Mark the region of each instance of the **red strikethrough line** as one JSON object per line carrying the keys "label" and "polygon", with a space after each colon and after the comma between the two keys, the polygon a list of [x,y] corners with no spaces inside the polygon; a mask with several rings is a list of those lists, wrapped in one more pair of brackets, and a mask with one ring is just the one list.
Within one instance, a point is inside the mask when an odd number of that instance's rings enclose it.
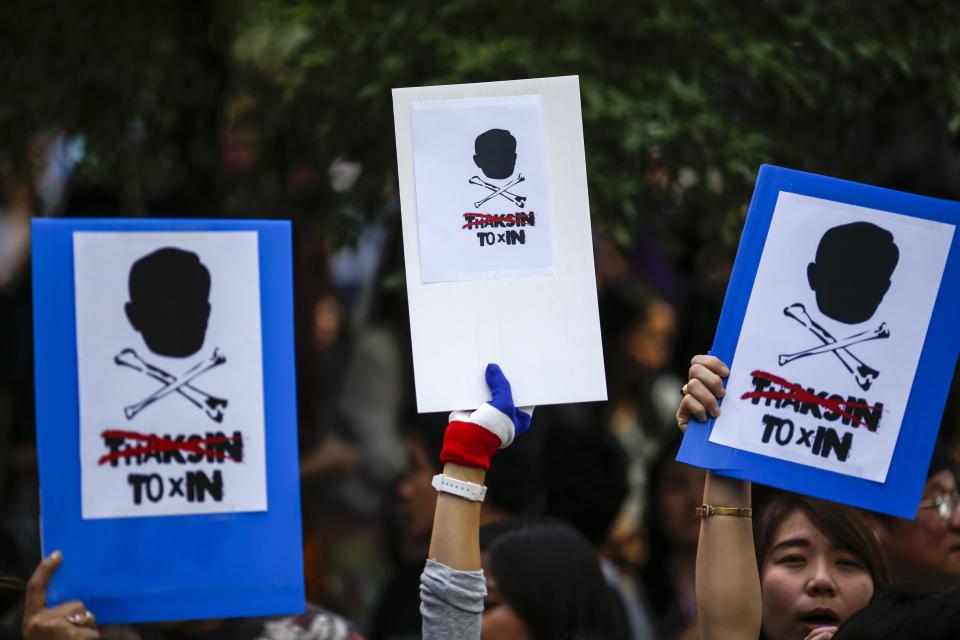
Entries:
{"label": "red strikethrough line", "polygon": [[112,438],[116,437],[147,442],[144,446],[130,448],[106,454],[98,460],[98,466],[122,458],[138,456],[142,454],[178,450],[212,457],[222,460],[230,460],[237,461],[235,458],[215,450],[203,448],[206,446],[231,441],[231,437],[223,436],[217,436],[199,440],[181,441],[166,440],[154,435],[118,430],[106,430],[101,433],[101,438]]}
{"label": "red strikethrough line", "polygon": [[871,405],[839,399],[822,398],[806,390],[798,384],[790,382],[783,378],[770,373],[759,370],[751,372],[751,376],[765,379],[791,391],[753,391],[742,394],[741,399],[747,399],[762,398],[778,400],[793,400],[801,402],[817,404],[828,410],[838,414],[849,420],[854,424],[859,426],[863,424],[868,430],[875,431],[877,427],[872,427],[849,413],[843,409],[858,408],[871,409]]}
{"label": "red strikethrough line", "polygon": [[461,227],[464,229],[469,229],[486,224],[494,224],[498,222],[519,224],[527,221],[527,214],[505,214],[501,215],[495,214],[473,213],[465,213],[464,218],[471,218]]}

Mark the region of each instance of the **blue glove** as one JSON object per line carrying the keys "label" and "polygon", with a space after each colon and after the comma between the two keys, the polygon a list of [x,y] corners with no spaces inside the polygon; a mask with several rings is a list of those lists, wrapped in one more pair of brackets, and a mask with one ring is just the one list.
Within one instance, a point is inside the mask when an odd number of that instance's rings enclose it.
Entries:
{"label": "blue glove", "polygon": [[492,398],[489,404],[511,419],[514,426],[514,436],[520,436],[528,430],[531,422],[533,407],[520,408],[514,407],[511,386],[498,364],[490,363],[487,367],[485,373],[486,382],[492,393]]}
{"label": "blue glove", "polygon": [[533,407],[518,408],[514,406],[510,384],[498,365],[490,363],[485,370],[486,382],[491,391],[492,399],[473,412],[457,411],[451,413],[440,458],[442,463],[451,462],[464,465],[489,469],[490,458],[498,449],[508,447],[515,437],[524,433],[530,428]]}

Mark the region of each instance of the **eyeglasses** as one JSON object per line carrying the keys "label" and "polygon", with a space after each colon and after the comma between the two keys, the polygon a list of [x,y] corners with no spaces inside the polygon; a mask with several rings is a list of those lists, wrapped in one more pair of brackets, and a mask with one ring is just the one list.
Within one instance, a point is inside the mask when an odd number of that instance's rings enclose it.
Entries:
{"label": "eyeglasses", "polygon": [[938,514],[942,519],[946,520],[950,518],[955,509],[960,508],[960,494],[954,493],[938,496],[938,498],[921,500],[918,506],[919,509],[936,509]]}

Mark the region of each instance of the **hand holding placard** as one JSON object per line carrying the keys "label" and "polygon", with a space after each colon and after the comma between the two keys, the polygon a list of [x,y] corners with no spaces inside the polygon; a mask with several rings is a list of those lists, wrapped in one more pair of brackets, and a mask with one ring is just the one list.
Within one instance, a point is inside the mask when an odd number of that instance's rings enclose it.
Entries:
{"label": "hand holding placard", "polygon": [[960,347],[960,302],[949,293],[960,288],[960,247],[955,230],[960,221],[960,204],[766,165],[760,170],[711,353],[731,365],[722,415],[714,419],[704,410],[705,424],[688,428],[677,460],[729,476],[903,517],[913,517],[923,486],[922,470],[930,456]]}
{"label": "hand holding placard", "polygon": [[[551,404],[606,400],[593,261],[578,82],[574,76],[488,83],[393,89],[400,198],[417,410],[423,413],[481,406],[490,396],[478,373],[490,362],[498,362],[515,377],[513,391],[521,404]],[[449,321],[449,309],[470,310]]]}
{"label": "hand holding placard", "polygon": [[[72,219],[35,219],[32,232],[36,375],[37,437],[41,483],[41,530],[45,552],[60,548],[68,559],[44,591],[50,605],[82,600],[102,624],[288,614],[303,611],[304,597],[297,467],[296,430],[289,222],[267,221],[124,219],[92,220]],[[254,549],[272,548],[268,563],[247,563]],[[196,570],[202,566],[217,566],[216,572]]]}
{"label": "hand holding placard", "polygon": [[720,401],[725,393],[724,380],[729,374],[729,368],[716,357],[708,355],[697,355],[692,358],[689,373],[690,380],[684,386],[686,392],[680,403],[676,417],[679,428],[684,432],[691,417],[701,422],[706,422],[708,415],[717,418],[720,414]]}
{"label": "hand holding placard", "polygon": [[97,629],[95,616],[78,600],[70,601],[48,608],[46,595],[48,586],[63,558],[61,551],[54,551],[39,563],[28,583],[25,597],[22,628],[25,640],[94,640],[101,637]]}
{"label": "hand holding placard", "polygon": [[440,458],[442,463],[450,462],[489,470],[490,459],[497,450],[509,446],[515,437],[524,434],[529,428],[534,407],[515,408],[510,384],[498,365],[491,363],[486,366],[485,378],[493,398],[473,412],[457,411],[451,413]]}

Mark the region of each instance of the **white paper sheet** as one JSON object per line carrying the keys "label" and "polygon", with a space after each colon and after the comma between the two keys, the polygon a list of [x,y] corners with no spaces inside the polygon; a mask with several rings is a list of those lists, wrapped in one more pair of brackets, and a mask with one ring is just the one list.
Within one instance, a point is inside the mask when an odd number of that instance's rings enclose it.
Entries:
{"label": "white paper sheet", "polygon": [[[266,488],[258,247],[257,232],[76,232],[74,246],[83,518],[108,518],[266,510]],[[139,446],[157,450],[135,454]],[[162,442],[167,438],[181,449]]]}
{"label": "white paper sheet", "polygon": [[[482,374],[488,362],[500,363],[512,383],[516,402],[523,405],[606,400],[606,392],[597,307],[578,83],[576,76],[478,84],[398,89],[393,92],[406,269],[418,410],[424,412],[474,408],[490,398]],[[518,258],[515,262],[496,260],[491,274],[483,253],[478,260],[441,261],[440,271],[454,263],[457,273],[438,277],[430,265],[432,246],[422,252],[422,242],[438,236],[420,226],[434,214],[418,207],[422,195],[426,204],[456,198],[458,202],[450,215],[463,227],[463,213],[482,212],[496,199],[499,212],[518,211],[499,194],[480,207],[472,206],[491,190],[469,182],[474,175],[493,185],[508,183],[521,171],[528,179],[509,189],[537,213],[535,225],[526,229],[526,245],[498,244],[480,247],[475,230],[452,229],[477,251],[488,249]],[[462,139],[448,168],[435,167],[438,185],[427,185],[421,175],[421,160],[414,161],[415,127],[434,119],[457,118],[457,110],[469,114],[468,123],[426,134],[428,144],[442,142],[442,132],[460,131]],[[517,160],[512,178],[489,178],[474,161],[476,137],[491,128],[502,128],[494,116],[501,110],[511,114],[506,129],[516,126]],[[528,140],[536,140],[538,111],[542,112],[544,181]],[[505,253],[537,247],[537,251]],[[508,227],[488,230],[503,234]]]}
{"label": "white paper sheet", "polygon": [[[955,229],[951,225],[789,193],[780,192],[737,345],[722,411],[709,438],[717,443],[878,482],[884,482],[898,437],[910,437],[900,427]],[[826,407],[811,396],[838,402]],[[834,341],[849,344],[844,350],[834,349]]]}
{"label": "white paper sheet", "polygon": [[539,95],[460,100],[420,101],[411,104],[421,270],[423,283],[518,276],[553,275],[552,248],[543,127],[542,102]]}

